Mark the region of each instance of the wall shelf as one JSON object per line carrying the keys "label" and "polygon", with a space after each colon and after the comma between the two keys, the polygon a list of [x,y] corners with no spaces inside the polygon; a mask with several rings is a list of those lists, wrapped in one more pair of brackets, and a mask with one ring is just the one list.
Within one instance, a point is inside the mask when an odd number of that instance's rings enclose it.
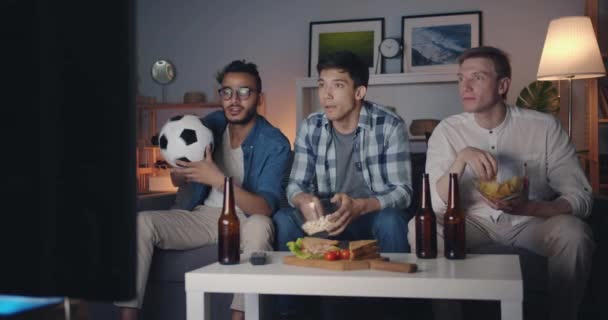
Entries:
{"label": "wall shelf", "polygon": [[[138,193],[144,193],[149,192],[150,186],[150,178],[160,173],[159,168],[154,167],[160,156],[160,151],[158,147],[152,145],[151,137],[158,134],[157,119],[157,112],[165,110],[209,109],[223,108],[220,102],[201,102],[199,103],[142,103],[136,105],[137,121],[137,149],[136,153],[137,165],[137,173]],[[148,115],[144,120],[144,114]]]}
{"label": "wall shelf", "polygon": [[203,103],[178,103],[170,104],[172,103],[154,104],[145,104],[137,105],[137,109],[150,110],[154,110],[177,109],[181,109],[214,108],[222,107],[221,102],[205,102]]}
{"label": "wall shelf", "polygon": [[[403,84],[414,83],[412,84],[423,83],[429,83],[452,82],[458,81],[456,73],[396,73],[392,74],[370,74],[369,86],[378,85]],[[299,87],[306,88],[317,87],[318,77],[313,77],[309,78],[301,78],[296,81],[296,86]]]}

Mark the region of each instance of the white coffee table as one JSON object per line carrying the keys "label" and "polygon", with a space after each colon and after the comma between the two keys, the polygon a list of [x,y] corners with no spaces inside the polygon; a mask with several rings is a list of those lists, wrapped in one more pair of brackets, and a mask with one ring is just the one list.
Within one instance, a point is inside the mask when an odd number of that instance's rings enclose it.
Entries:
{"label": "white coffee table", "polygon": [[221,265],[217,263],[186,273],[185,282],[187,301],[187,320],[210,319],[209,293],[245,293],[245,315],[247,320],[259,318],[259,294],[315,295],[340,296],[412,298],[483,300],[500,300],[502,319],[522,319],[523,284],[520,270],[519,257],[515,255],[467,255],[467,259],[452,261],[442,258],[427,260],[419,259],[413,254],[382,254],[394,261],[418,263],[419,272],[409,274],[373,270],[335,271],[286,265],[282,264],[282,257],[288,254],[283,252],[270,252],[269,263],[262,266],[254,266],[249,263],[247,257],[243,256],[240,265]]}

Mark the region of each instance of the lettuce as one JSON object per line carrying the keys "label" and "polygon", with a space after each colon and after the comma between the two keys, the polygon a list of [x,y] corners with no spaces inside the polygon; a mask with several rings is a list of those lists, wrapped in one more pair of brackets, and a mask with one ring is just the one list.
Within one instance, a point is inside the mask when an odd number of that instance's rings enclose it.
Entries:
{"label": "lettuce", "polygon": [[295,242],[293,241],[287,242],[287,246],[291,252],[292,253],[297,257],[301,259],[310,259],[314,258],[312,254],[308,253],[305,253],[302,248],[302,238],[298,238]]}

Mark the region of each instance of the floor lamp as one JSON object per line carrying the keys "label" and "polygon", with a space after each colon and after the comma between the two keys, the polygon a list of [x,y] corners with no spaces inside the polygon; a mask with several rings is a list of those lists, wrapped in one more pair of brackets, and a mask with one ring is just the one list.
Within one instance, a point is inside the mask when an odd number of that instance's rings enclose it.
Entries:
{"label": "floor lamp", "polygon": [[551,20],[548,29],[538,69],[537,79],[541,81],[568,80],[569,89],[568,102],[568,136],[572,138],[572,80],[601,77],[606,75],[595,33],[590,18],[586,16],[569,16]]}

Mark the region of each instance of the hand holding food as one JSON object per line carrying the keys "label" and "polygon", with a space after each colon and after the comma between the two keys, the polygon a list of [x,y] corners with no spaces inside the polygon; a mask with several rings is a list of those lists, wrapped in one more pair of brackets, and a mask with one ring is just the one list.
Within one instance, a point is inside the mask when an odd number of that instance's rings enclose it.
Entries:
{"label": "hand holding food", "polygon": [[298,207],[299,210],[303,216],[306,221],[313,221],[317,220],[323,216],[323,211],[322,213],[320,202],[318,198],[314,196],[310,196],[308,200],[303,201]]}
{"label": "hand holding food", "polygon": [[332,214],[338,207],[338,205],[330,202],[330,199],[324,199],[312,198],[317,201],[312,201],[307,204],[309,206],[311,211],[315,211],[316,215],[316,219],[311,220],[304,216],[307,220],[302,226],[303,231],[308,235],[313,235],[322,232],[327,231],[333,226],[333,222],[328,214]]}
{"label": "hand holding food", "polygon": [[331,222],[328,217],[329,216],[322,216],[322,217],[316,220],[309,221],[305,222],[302,226],[303,231],[307,233],[305,234],[311,235],[326,231],[331,224]]}

